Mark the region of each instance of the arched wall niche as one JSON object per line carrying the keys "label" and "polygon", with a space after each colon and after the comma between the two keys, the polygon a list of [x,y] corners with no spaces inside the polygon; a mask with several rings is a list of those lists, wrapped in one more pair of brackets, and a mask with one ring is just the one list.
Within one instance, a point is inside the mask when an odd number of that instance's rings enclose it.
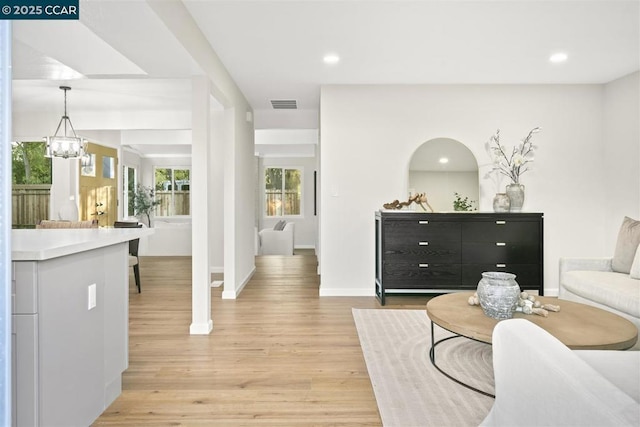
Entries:
{"label": "arched wall niche", "polygon": [[414,152],[409,162],[408,179],[408,194],[425,193],[431,206],[435,212],[449,212],[454,211],[455,194],[458,193],[462,199],[466,197],[473,202],[472,206],[477,210],[479,206],[479,184],[478,163],[470,149],[461,142],[450,138],[441,137],[429,140],[421,144]]}

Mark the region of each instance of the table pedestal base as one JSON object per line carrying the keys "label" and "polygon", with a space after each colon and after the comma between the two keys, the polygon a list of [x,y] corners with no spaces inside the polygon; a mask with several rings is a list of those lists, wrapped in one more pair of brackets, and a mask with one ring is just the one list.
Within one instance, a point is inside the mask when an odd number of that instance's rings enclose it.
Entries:
{"label": "table pedestal base", "polygon": [[435,341],[434,330],[434,323],[435,322],[431,321],[431,347],[429,353],[429,357],[432,364],[437,370],[445,376],[458,384],[483,395],[493,398],[495,398],[495,395],[478,389],[454,377],[439,367],[436,362],[435,351],[437,345],[448,340],[456,338],[466,338],[458,334],[451,336]]}

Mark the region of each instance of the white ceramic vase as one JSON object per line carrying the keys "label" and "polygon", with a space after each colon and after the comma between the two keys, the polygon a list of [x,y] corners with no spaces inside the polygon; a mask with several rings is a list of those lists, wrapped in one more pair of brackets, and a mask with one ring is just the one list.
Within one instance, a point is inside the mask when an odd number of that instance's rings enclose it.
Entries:
{"label": "white ceramic vase", "polygon": [[510,184],[506,186],[506,193],[509,198],[510,202],[510,212],[521,212],[524,201],[525,193],[525,189],[524,185],[520,184]]}
{"label": "white ceramic vase", "polygon": [[506,193],[497,193],[493,200],[493,208],[494,212],[510,212],[510,200]]}
{"label": "white ceramic vase", "polygon": [[515,279],[515,275],[511,273],[501,272],[484,272],[477,286],[477,292],[480,305],[485,315],[498,320],[511,319],[515,310],[520,293],[520,289],[518,284]]}

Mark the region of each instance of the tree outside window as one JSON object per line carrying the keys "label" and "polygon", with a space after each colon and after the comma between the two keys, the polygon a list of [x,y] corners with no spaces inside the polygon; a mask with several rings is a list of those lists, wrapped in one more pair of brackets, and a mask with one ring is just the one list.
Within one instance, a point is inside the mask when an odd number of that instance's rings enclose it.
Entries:
{"label": "tree outside window", "polygon": [[51,158],[45,157],[45,142],[12,142],[11,150],[12,158],[12,199],[11,203],[12,213],[12,228],[33,228],[42,220],[49,219],[50,190],[52,181],[52,167]]}
{"label": "tree outside window", "polygon": [[12,184],[52,184],[51,165],[51,158],[45,157],[46,146],[44,142],[12,142]]}
{"label": "tree outside window", "polygon": [[155,216],[161,216],[190,215],[190,169],[168,168],[155,167],[155,198],[161,203],[156,207]]}
{"label": "tree outside window", "polygon": [[301,179],[302,171],[299,169],[275,168],[265,168],[265,213],[267,217],[275,217],[295,215],[301,215]]}

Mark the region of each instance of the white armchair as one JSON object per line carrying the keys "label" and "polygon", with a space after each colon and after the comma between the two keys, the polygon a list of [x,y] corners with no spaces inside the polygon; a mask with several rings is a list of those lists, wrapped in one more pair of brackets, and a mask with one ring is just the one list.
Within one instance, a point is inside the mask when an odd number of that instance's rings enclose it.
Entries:
{"label": "white armchair", "polygon": [[261,230],[259,233],[260,247],[260,255],[293,255],[294,245],[294,228],[295,224],[292,222],[287,222],[283,230],[275,230],[271,228]]}
{"label": "white armchair", "polygon": [[487,426],[640,426],[640,351],[593,350],[573,351],[544,330],[526,319],[512,319],[499,322],[492,334],[496,400],[490,412],[481,425]]}

